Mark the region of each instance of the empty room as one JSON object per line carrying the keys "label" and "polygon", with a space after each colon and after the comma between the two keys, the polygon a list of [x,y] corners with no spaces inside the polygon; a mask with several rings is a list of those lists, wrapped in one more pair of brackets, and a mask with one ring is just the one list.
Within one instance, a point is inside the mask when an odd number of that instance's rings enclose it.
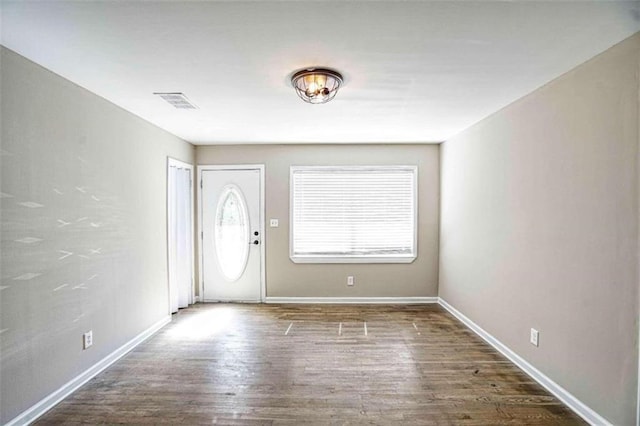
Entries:
{"label": "empty room", "polygon": [[640,255],[640,1],[314,1],[17,1],[0,0],[0,425],[150,424],[295,425],[306,424],[455,425],[640,425]]}

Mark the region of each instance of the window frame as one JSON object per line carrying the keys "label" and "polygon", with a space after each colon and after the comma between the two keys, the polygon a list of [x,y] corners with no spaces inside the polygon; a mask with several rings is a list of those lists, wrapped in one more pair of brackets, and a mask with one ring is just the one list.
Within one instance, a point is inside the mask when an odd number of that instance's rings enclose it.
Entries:
{"label": "window frame", "polygon": [[[384,263],[395,264],[402,263],[406,264],[414,262],[418,256],[418,226],[419,222],[418,193],[418,165],[382,165],[360,166],[341,165],[331,166],[305,166],[295,165],[290,167],[289,182],[289,256],[292,262],[297,263],[324,263],[328,264],[353,263]],[[294,173],[299,170],[350,171],[364,171],[369,170],[373,171],[398,170],[408,171],[412,173],[413,179],[413,241],[411,254],[395,254],[367,256],[355,255],[294,255],[294,218],[293,214],[294,198],[293,183],[294,185]]]}

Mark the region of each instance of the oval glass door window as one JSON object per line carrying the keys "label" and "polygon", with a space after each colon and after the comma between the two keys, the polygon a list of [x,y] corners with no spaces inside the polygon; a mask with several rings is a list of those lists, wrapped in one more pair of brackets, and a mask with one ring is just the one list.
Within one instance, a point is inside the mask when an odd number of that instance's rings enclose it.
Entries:
{"label": "oval glass door window", "polygon": [[218,265],[223,276],[232,282],[240,278],[246,267],[249,253],[250,227],[247,207],[243,196],[239,188],[234,185],[227,185],[221,192],[216,210],[214,241]]}

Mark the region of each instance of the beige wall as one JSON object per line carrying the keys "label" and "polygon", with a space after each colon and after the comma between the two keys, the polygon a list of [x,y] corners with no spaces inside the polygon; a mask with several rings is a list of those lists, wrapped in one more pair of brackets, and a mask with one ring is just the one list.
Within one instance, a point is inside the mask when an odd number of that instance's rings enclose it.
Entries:
{"label": "beige wall", "polygon": [[[638,143],[640,37],[639,33],[442,144],[442,174],[440,274],[440,296],[597,412],[616,425],[633,425],[636,418],[638,360]],[[531,326],[540,331],[540,347],[533,347],[528,341]]]}
{"label": "beige wall", "polygon": [[[6,49],[0,47],[1,85],[1,209],[0,372],[0,424],[4,424],[152,325],[168,315],[168,299],[166,237],[166,169],[167,155],[193,163],[194,147]],[[94,334],[94,347],[82,351],[82,334],[91,329]]]}
{"label": "beige wall", "polygon": [[[198,146],[197,164],[266,164],[266,219],[279,218],[280,228],[266,228],[267,297],[435,296],[439,295],[614,424],[633,425],[637,401],[639,272],[637,261],[640,183],[638,179],[640,38],[638,34],[441,145],[324,145]],[[0,341],[0,424],[8,421],[167,314],[165,186],[166,156],[193,163],[195,148],[3,48],[1,52],[1,151]],[[419,168],[419,256],[413,264],[293,264],[289,258],[289,169],[290,165],[417,164]],[[82,332],[94,330],[95,347],[81,351]],[[540,330],[540,348],[528,344],[529,327]],[[356,276],[356,286],[346,287],[347,274]],[[440,200],[440,160],[442,164],[442,206]],[[37,202],[39,207],[27,207],[24,202]]]}
{"label": "beige wall", "polygon": [[[437,145],[272,145],[268,146],[197,146],[197,161],[199,165],[248,164],[266,164],[266,219],[279,218],[279,228],[266,228],[266,277],[268,297],[353,297],[376,296],[396,297],[419,296],[437,296],[438,264],[439,188],[439,149]],[[289,169],[291,165],[345,165],[407,164],[419,166],[419,202],[418,258],[412,264],[294,264],[289,257]],[[347,275],[355,276],[355,287],[346,287]]]}

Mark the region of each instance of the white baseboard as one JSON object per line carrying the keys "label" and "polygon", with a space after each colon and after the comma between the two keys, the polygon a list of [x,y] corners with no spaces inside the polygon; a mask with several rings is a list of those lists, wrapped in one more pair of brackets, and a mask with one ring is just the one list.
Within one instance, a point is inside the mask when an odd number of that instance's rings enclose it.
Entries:
{"label": "white baseboard", "polygon": [[171,321],[171,316],[169,315],[148,328],[82,373],[34,405],[10,421],[4,426],[10,426],[27,425],[34,421],[56,405],[91,379],[121,358],[141,343],[150,337]]}
{"label": "white baseboard", "polygon": [[612,424],[548,377],[533,366],[471,320],[448,303],[443,299],[439,297],[439,303],[448,311],[484,340],[501,353],[522,370],[590,424],[596,426],[611,426]]}
{"label": "white baseboard", "polygon": [[[438,303],[489,344],[501,353],[580,416],[592,425],[605,426],[613,425],[533,366],[444,300],[437,297],[267,297],[265,302],[279,304],[312,304],[316,303],[323,304],[425,304]],[[156,323],[79,375],[10,421],[6,426],[28,425],[98,374],[107,368],[171,321],[170,315]]]}
{"label": "white baseboard", "polygon": [[267,297],[264,303],[277,304],[425,304],[438,303],[439,297]]}

